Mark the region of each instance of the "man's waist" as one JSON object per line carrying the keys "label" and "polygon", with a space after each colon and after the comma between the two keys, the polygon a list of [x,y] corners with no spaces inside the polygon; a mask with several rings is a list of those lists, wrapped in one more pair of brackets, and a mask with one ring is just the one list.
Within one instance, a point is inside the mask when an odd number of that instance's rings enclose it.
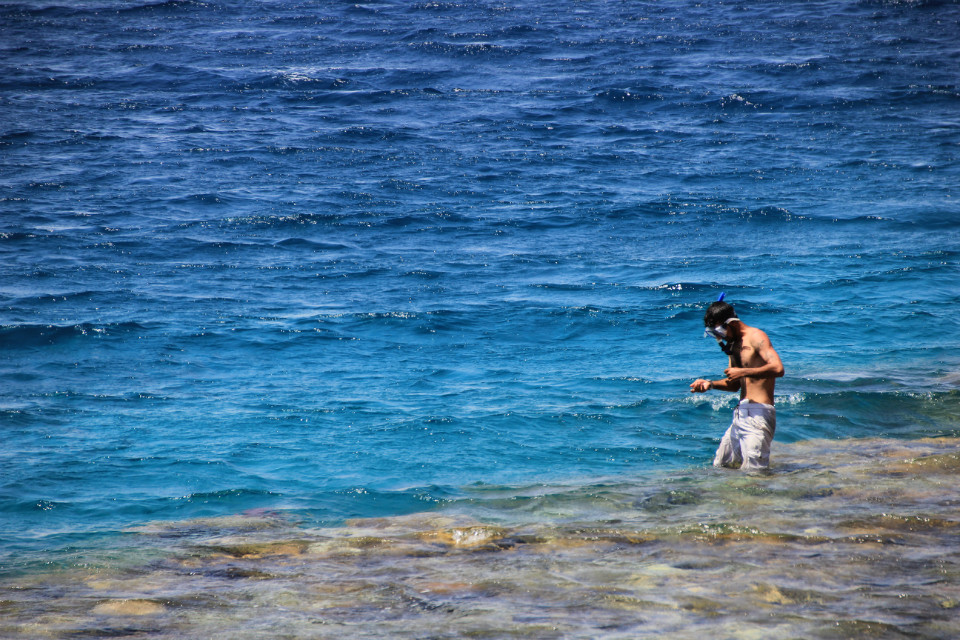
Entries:
{"label": "man's waist", "polygon": [[737,406],[737,410],[743,411],[748,413],[754,411],[759,412],[764,411],[775,411],[775,408],[773,404],[763,403],[748,399],[741,399]]}

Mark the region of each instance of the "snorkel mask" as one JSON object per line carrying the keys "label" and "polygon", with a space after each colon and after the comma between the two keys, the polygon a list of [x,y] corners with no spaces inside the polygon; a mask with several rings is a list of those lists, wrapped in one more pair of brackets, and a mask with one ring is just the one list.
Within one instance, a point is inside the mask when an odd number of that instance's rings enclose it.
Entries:
{"label": "snorkel mask", "polygon": [[[732,344],[729,340],[728,331],[726,325],[733,321],[739,321],[738,317],[731,317],[724,321],[723,323],[712,328],[705,328],[704,337],[712,337],[716,339],[722,351],[730,356],[733,349]],[[722,292],[718,298],[717,302],[723,301],[726,292]],[[727,340],[726,344],[723,340]]]}

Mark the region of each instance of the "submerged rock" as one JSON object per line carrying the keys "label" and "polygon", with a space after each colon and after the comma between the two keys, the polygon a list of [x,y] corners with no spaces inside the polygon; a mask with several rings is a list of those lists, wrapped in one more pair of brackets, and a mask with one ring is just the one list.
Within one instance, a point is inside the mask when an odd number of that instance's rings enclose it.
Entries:
{"label": "submerged rock", "polygon": [[101,603],[95,606],[92,612],[99,615],[136,616],[155,615],[160,614],[166,611],[166,607],[161,604],[149,600],[131,599],[129,600],[113,600]]}

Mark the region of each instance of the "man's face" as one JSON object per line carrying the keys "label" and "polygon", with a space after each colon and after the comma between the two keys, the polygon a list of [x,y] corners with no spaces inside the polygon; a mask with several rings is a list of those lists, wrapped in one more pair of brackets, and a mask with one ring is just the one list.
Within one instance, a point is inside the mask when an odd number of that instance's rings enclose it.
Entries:
{"label": "man's face", "polygon": [[736,339],[739,335],[739,328],[736,322],[732,322],[737,318],[730,318],[722,323],[712,326],[708,323],[705,327],[705,333],[715,338],[719,342],[723,340],[730,341]]}
{"label": "man's face", "polygon": [[713,337],[719,341],[726,339],[728,335],[727,329],[722,325],[717,325],[713,326],[707,325],[706,324],[705,333]]}

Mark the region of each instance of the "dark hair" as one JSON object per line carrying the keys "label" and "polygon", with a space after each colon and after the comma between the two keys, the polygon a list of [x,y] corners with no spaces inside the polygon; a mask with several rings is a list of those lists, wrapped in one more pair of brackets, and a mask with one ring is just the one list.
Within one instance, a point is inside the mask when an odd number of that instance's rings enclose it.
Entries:
{"label": "dark hair", "polygon": [[708,327],[714,327],[718,325],[722,325],[725,321],[736,316],[733,306],[725,302],[718,301],[711,304],[707,310],[704,317],[704,324]]}

